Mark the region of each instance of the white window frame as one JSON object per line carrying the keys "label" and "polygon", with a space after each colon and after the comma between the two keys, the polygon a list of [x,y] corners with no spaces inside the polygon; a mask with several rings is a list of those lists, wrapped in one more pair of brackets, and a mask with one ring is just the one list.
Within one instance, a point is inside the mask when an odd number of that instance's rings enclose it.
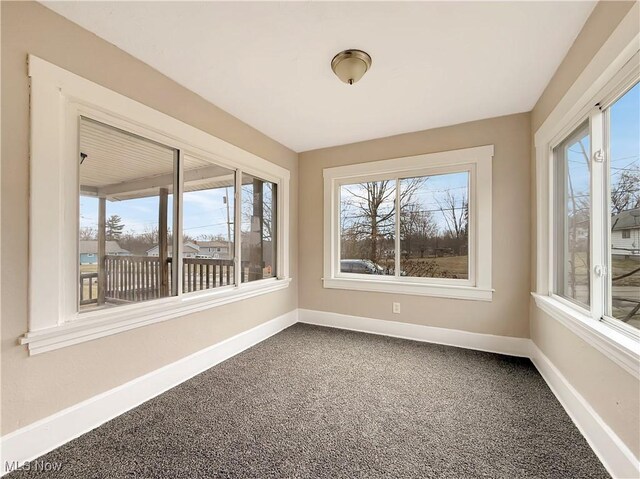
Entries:
{"label": "white window frame", "polygon": [[[289,287],[289,171],[196,128],[29,54],[29,75],[31,83],[31,108],[29,314],[28,331],[21,339],[21,344],[27,344],[31,355],[181,316]],[[107,309],[79,313],[77,300],[78,216],[78,126],[81,115],[178,149],[181,155],[192,155],[236,171],[235,225],[240,225],[241,206],[241,171],[277,184],[277,277],[246,283],[240,281],[241,268],[236,267],[236,285],[183,294],[180,286],[175,296]],[[241,265],[240,235],[235,236],[235,265]],[[182,194],[182,185],[180,181],[176,186],[176,194]],[[177,257],[181,256],[182,241],[178,241]],[[181,279],[181,262],[177,262]],[[175,231],[180,239],[182,231]]]}
{"label": "white window frame", "polygon": [[[591,160],[596,152],[606,150],[603,111],[625,92],[627,88],[640,78],[637,61],[640,48],[640,36],[637,25],[639,9],[636,3],[535,134],[534,140],[536,159],[536,289],[532,294],[538,307],[636,377],[640,379],[640,344],[635,333],[617,326],[613,320],[609,321],[604,317],[607,275],[592,275],[591,286],[591,307],[587,309],[554,293],[554,279],[557,263],[554,257],[555,233],[553,148],[588,118],[590,126]],[[604,210],[606,192],[604,186],[608,163],[604,162],[591,161],[591,232],[590,237],[591,269],[607,265],[609,235],[597,235],[598,231],[609,231],[606,227],[608,212]]]}
{"label": "white window frame", "polygon": [[[492,220],[492,160],[494,152],[493,144],[476,147],[344,166],[324,169],[324,268],[323,287],[328,288],[432,296],[458,299],[491,301],[493,295],[491,270],[492,262],[491,236]],[[398,276],[377,276],[340,272],[340,189],[342,185],[388,179],[396,181],[396,202],[399,194],[397,179],[459,172],[469,172],[469,279],[418,278]],[[400,250],[399,224],[396,220],[396,272],[399,272]]]}

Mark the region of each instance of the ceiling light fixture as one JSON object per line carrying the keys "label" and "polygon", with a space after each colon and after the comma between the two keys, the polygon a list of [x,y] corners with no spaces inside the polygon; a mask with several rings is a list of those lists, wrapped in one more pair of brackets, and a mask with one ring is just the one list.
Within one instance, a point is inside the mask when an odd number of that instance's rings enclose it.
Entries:
{"label": "ceiling light fixture", "polygon": [[331,68],[338,78],[345,83],[352,85],[361,79],[366,72],[370,69],[372,62],[370,55],[363,51],[355,49],[350,49],[341,52],[334,56],[331,62]]}

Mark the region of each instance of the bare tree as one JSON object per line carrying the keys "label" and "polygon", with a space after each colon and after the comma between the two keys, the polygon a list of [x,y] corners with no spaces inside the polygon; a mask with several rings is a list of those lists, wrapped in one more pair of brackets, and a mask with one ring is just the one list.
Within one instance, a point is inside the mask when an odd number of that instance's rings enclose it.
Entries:
{"label": "bare tree", "polygon": [[440,199],[436,198],[441,213],[445,221],[448,232],[451,237],[455,239],[456,254],[460,255],[461,243],[467,238],[468,230],[468,201],[466,193],[463,193],[459,196],[450,190],[446,190]]}
{"label": "bare tree", "polygon": [[[264,182],[263,186],[262,203],[262,236],[264,241],[271,241],[275,228],[274,222],[275,218],[273,213],[274,199],[274,188],[271,183]],[[254,197],[252,184],[242,185],[242,214],[243,222],[251,224],[253,216],[255,198]]]}
{"label": "bare tree", "polygon": [[86,227],[81,227],[79,231],[79,238],[81,241],[90,240],[97,240],[97,229],[93,227],[88,226]]}
{"label": "bare tree", "polygon": [[[380,244],[384,238],[391,238],[395,232],[395,199],[396,193],[395,180],[382,180],[382,181],[362,183],[345,188],[353,200],[350,203],[350,207],[343,217],[343,228],[345,225],[348,233],[358,240],[366,240],[368,244],[368,259],[377,263],[380,257]],[[421,185],[425,183],[425,178],[412,178],[403,182],[400,194],[400,205],[406,205],[410,204],[410,199]]]}
{"label": "bare tree", "polygon": [[423,258],[429,242],[437,236],[439,231],[437,224],[434,220],[432,212],[427,210],[421,210],[419,204],[413,203],[404,206],[401,210],[401,218],[400,229],[401,237],[404,242],[403,248],[406,252],[407,256],[411,256],[414,248],[417,248],[420,252],[420,257]]}
{"label": "bare tree", "polygon": [[226,237],[220,234],[201,234],[196,238],[194,238],[183,234],[183,240],[186,241],[216,241],[225,242],[227,241]]}
{"label": "bare tree", "polygon": [[618,214],[623,211],[631,209],[640,208],[640,168],[637,167],[632,169],[626,169],[622,170],[617,181],[612,181],[611,196],[611,211],[612,215]]}

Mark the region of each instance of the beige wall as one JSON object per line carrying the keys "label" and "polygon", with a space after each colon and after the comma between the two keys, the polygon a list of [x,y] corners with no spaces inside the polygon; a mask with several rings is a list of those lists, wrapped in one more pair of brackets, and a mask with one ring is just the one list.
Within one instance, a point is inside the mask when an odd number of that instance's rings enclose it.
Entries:
{"label": "beige wall", "polygon": [[[297,308],[297,199],[298,177],[297,154],[273,141],[110,44],[36,3],[15,3],[1,2],[2,132],[2,290],[1,305],[2,435],[160,367],[256,325]],[[181,120],[291,170],[291,271],[294,281],[288,289],[263,296],[32,357],[28,356],[26,347],[17,345],[17,338],[27,331],[28,199],[29,92],[26,63],[27,53],[33,54]]]}
{"label": "beige wall", "polygon": [[[310,309],[483,333],[520,337],[529,337],[528,301],[530,286],[529,252],[530,244],[530,114],[524,113],[336,147],[307,152],[300,154],[300,181],[304,186],[304,193],[300,198],[300,307]],[[493,286],[495,290],[493,302],[472,301],[393,294],[324,289],[321,282],[323,259],[323,224],[322,213],[323,191],[323,168],[476,146],[495,144],[495,155],[493,165]],[[391,314],[393,300],[401,303],[402,314]]]}
{"label": "beige wall", "polygon": [[[594,409],[639,458],[640,455],[640,382],[601,353],[578,337],[558,322],[539,310],[531,299],[531,338]],[[532,137],[632,6],[634,2],[599,2],[532,112]],[[532,254],[532,268],[535,267],[536,253],[533,243]],[[532,190],[535,194],[535,175],[532,173]],[[535,196],[532,205],[535,219]],[[532,172],[535,160],[532,155]],[[535,222],[533,228],[535,241]]]}

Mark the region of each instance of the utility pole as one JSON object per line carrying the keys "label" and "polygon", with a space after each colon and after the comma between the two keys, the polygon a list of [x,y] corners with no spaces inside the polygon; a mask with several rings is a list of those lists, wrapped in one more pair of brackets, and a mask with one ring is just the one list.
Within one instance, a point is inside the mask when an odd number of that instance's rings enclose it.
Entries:
{"label": "utility pole", "polygon": [[229,202],[228,187],[225,187],[225,194],[224,201],[226,205],[227,221],[227,235],[228,243],[231,243],[231,237],[230,216],[230,209]]}

